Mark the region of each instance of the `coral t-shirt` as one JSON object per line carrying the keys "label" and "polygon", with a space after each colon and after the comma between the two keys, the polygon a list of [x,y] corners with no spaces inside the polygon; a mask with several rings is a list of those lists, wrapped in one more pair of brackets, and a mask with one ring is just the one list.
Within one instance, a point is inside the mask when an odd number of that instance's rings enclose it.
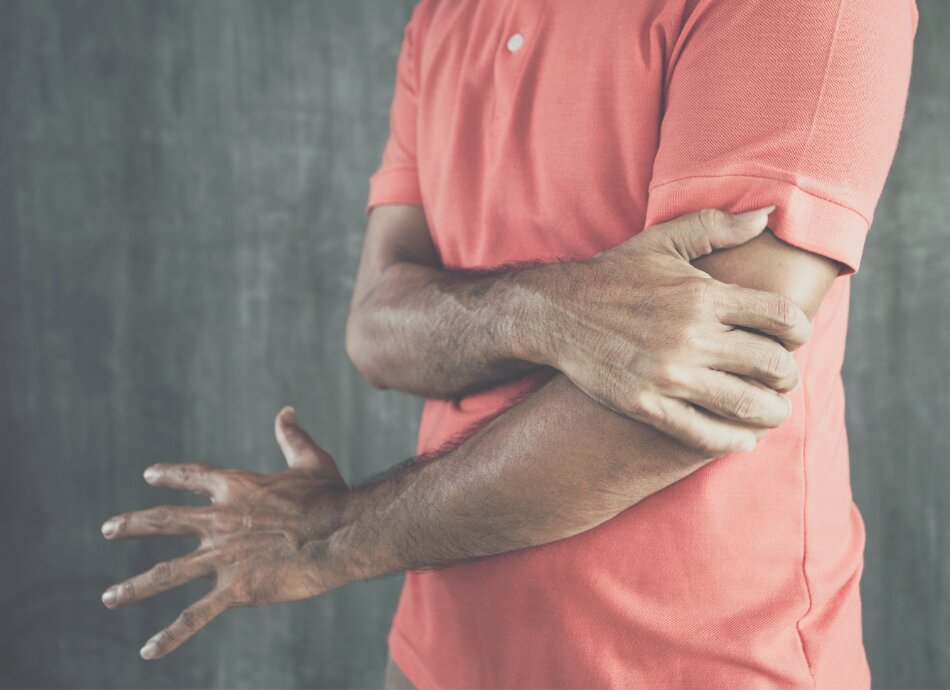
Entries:
{"label": "coral t-shirt", "polygon": [[[775,203],[769,226],[781,240],[839,261],[843,267],[813,320],[812,339],[795,353],[804,377],[791,396],[794,413],[751,452],[724,456],[586,533],[551,544],[442,568],[408,572],[389,638],[391,655],[417,687],[529,687],[702,688],[778,687],[867,688],[871,681],[862,639],[859,589],[865,532],[850,486],[841,371],[851,282],[896,147],[906,99],[918,13],[913,0],[803,0],[796,3],[734,0],[421,0],[406,26],[396,72],[388,141],[370,186],[367,210],[380,203],[421,204],[445,267],[491,267],[513,261],[586,258],[622,242],[649,226],[707,206],[738,212]],[[426,401],[417,451],[430,451],[539,382],[532,376],[456,401]]]}

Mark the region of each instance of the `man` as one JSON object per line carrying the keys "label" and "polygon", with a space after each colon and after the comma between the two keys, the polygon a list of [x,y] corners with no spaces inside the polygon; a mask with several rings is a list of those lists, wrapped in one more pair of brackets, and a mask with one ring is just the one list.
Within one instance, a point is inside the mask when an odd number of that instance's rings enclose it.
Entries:
{"label": "man", "polygon": [[864,531],[850,492],[841,372],[850,283],[895,149],[903,113],[917,13],[912,0],[812,0],[794,5],[698,0],[539,2],[422,0],[406,26],[392,105],[390,138],[370,186],[368,227],[346,336],[349,356],[372,384],[426,395],[417,457],[358,487],[347,488],[329,455],[310,440],[288,408],[277,415],[276,434],[290,468],[268,476],[198,465],[158,465],[145,472],[149,483],[201,492],[214,502],[204,508],[161,507],[110,518],[102,529],[109,538],[169,534],[201,536],[199,549],[105,591],[108,607],[129,604],[201,576],[212,577],[214,588],[142,648],[145,659],[166,655],[227,607],[296,600],[382,573],[409,571],[391,632],[388,683],[426,687],[868,687],[871,682],[861,639],[859,589]]}

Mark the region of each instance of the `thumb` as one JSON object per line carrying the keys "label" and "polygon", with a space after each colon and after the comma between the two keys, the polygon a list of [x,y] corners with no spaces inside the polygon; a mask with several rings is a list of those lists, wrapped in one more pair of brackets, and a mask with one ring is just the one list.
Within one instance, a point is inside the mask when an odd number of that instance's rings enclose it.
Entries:
{"label": "thumb", "polygon": [[342,478],[335,462],[331,455],[315,443],[309,435],[299,426],[295,411],[292,407],[286,406],[280,410],[275,419],[275,433],[276,439],[284,455],[289,467],[311,469],[335,475],[342,483]]}
{"label": "thumb", "polygon": [[766,227],[768,215],[777,208],[773,205],[737,214],[733,214],[715,209],[704,209],[697,212],[686,214],[665,223],[659,224],[648,229],[658,249],[679,257],[686,261],[692,261],[720,249],[741,245],[759,235]]}

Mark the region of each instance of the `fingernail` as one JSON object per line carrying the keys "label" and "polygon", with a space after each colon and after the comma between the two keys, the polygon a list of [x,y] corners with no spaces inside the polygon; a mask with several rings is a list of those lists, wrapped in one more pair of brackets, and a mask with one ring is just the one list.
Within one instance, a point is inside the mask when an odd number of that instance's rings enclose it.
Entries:
{"label": "fingernail", "polygon": [[103,593],[101,598],[104,605],[108,607],[112,606],[116,603],[117,599],[117,594],[115,588],[109,588]]}
{"label": "fingernail", "polygon": [[159,471],[153,467],[147,467],[143,474],[145,480],[149,482],[153,481],[157,479],[159,475]]}
{"label": "fingernail", "polygon": [[140,652],[140,656],[144,659],[153,659],[157,654],[158,650],[157,643],[150,641],[141,648]]}
{"label": "fingernail", "polygon": [[295,409],[291,406],[288,406],[287,408],[289,415],[289,421],[294,424],[297,424],[297,417]]}
{"label": "fingernail", "polygon": [[116,533],[118,526],[117,521],[110,519],[103,524],[101,528],[102,534],[106,537],[110,537]]}
{"label": "fingernail", "polygon": [[776,206],[774,204],[761,208],[736,214],[732,214],[735,220],[742,222],[755,219],[763,215],[768,216],[771,212],[775,210]]}

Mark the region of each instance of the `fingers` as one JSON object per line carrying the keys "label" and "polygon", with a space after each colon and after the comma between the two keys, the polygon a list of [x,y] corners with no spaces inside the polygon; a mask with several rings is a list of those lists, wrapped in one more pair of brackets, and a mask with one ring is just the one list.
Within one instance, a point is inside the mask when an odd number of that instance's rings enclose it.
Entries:
{"label": "fingers", "polygon": [[292,407],[286,406],[280,410],[275,420],[275,437],[290,467],[310,467],[315,469],[320,467],[319,448],[306,432],[299,426],[295,411]]}
{"label": "fingers", "polygon": [[778,343],[766,337],[740,329],[732,329],[718,338],[710,340],[709,347],[714,349],[708,365],[713,369],[748,377],[756,380],[776,391],[787,392],[796,386],[800,378],[800,368],[794,356]]}
{"label": "fingers", "polygon": [[165,505],[127,513],[112,517],[102,525],[102,533],[106,538],[113,539],[159,536],[187,536],[203,534],[211,516],[209,507],[196,507]]}
{"label": "fingers", "polygon": [[167,562],[160,562],[147,571],[109,588],[102,594],[102,601],[108,608],[118,608],[132,604],[191,581],[197,578],[211,575],[213,571],[210,559],[210,551],[199,550]]}
{"label": "fingers", "polygon": [[339,472],[335,462],[330,454],[316,444],[308,434],[299,425],[294,408],[287,406],[280,411],[275,420],[275,436],[289,466],[312,469],[332,473],[339,477]]}
{"label": "fingers", "polygon": [[643,406],[650,418],[650,424],[660,431],[669,435],[686,445],[700,452],[707,458],[718,457],[729,453],[753,450],[764,430],[755,429],[717,417],[682,400],[661,395],[651,395],[644,398]]}
{"label": "fingers", "polygon": [[221,469],[206,463],[185,463],[179,464],[161,463],[149,466],[144,473],[145,480],[152,486],[170,488],[188,491],[214,499],[219,497],[224,485]]}
{"label": "fingers", "polygon": [[794,349],[806,343],[811,331],[811,322],[803,310],[790,299],[780,294],[756,290],[739,286],[719,283],[714,290],[714,303],[718,320],[723,324],[750,328],[775,337],[782,341],[789,349]]}
{"label": "fingers", "polygon": [[724,372],[699,368],[691,376],[692,390],[686,400],[724,418],[763,428],[773,428],[785,421],[791,413],[791,405],[788,399],[765,386]]}
{"label": "fingers", "polygon": [[183,610],[181,614],[168,626],[147,641],[140,651],[141,658],[149,660],[161,658],[175,649],[191,637],[221,613],[228,608],[227,596],[224,591],[215,588],[203,597]]}
{"label": "fingers", "polygon": [[740,245],[760,234],[766,226],[768,216],[775,208],[774,204],[766,207],[738,214],[732,214],[716,209],[704,209],[649,228],[644,234],[646,239],[656,242],[657,248],[677,256],[688,262],[709,254],[716,250]]}

